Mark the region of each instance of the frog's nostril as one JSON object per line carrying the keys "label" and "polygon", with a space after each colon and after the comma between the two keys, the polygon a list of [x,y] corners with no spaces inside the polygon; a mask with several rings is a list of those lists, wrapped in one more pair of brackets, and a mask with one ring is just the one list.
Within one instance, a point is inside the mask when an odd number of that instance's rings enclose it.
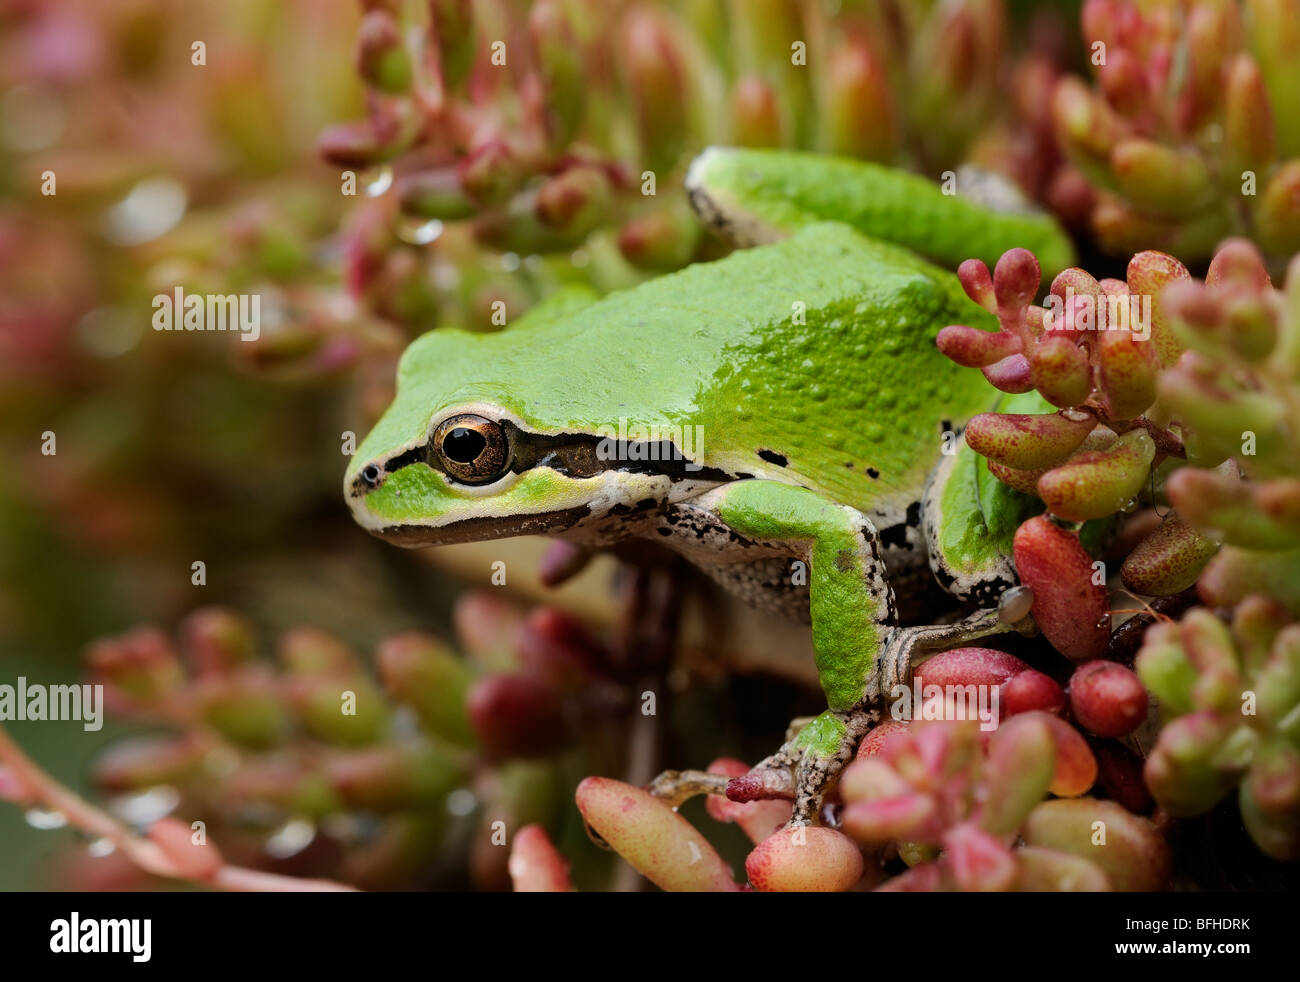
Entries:
{"label": "frog's nostril", "polygon": [[381,472],[378,466],[374,464],[370,464],[365,467],[361,473],[362,480],[369,486],[373,488],[378,484]]}

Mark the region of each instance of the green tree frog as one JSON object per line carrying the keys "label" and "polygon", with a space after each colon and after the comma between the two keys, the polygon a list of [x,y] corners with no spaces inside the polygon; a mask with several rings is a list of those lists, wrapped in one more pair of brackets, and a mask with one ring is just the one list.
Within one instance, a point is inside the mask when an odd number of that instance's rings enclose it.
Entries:
{"label": "green tree frog", "polygon": [[[395,401],[359,448],[345,477],[345,494],[357,522],[375,535],[408,547],[534,534],[554,535],[591,548],[643,537],[676,551],[745,599],[810,619],[816,663],[828,709],[761,765],[797,795],[793,823],[816,821],[825,789],[879,715],[880,699],[908,679],[912,656],[1010,628],[995,605],[1016,579],[1009,557],[1011,534],[1031,503],[992,478],[958,437],[963,421],[996,405],[1000,396],[978,372],[959,368],[936,352],[935,334],[948,323],[994,327],[992,317],[966,297],[950,268],[970,254],[994,261],[1006,248],[1032,246],[1049,269],[1069,263],[1069,242],[1046,215],[991,210],[913,176],[859,162],[798,153],[713,148],[695,160],[685,188],[704,223],[745,248],[602,298],[563,290],[496,334],[439,329],[414,340],[401,359]],[[982,608],[962,622],[936,627],[900,627],[894,591],[928,566],[946,590]],[[666,798],[719,789],[716,778],[685,771],[655,782]]]}

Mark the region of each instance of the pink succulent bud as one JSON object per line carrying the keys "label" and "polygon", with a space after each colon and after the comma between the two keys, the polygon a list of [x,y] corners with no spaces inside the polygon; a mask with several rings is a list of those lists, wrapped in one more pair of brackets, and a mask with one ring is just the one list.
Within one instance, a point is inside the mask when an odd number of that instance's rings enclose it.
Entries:
{"label": "pink succulent bud", "polygon": [[787,129],[778,95],[775,89],[769,82],[759,75],[750,74],[740,77],[735,83],[731,98],[731,111],[734,141],[737,145],[752,147],[779,147],[785,145]]}
{"label": "pink succulent bud", "polygon": [[165,698],[183,683],[183,674],[179,660],[168,638],[155,628],[137,628],[119,637],[93,642],[87,650],[85,660],[91,676],[115,689],[116,700],[132,704],[146,705]]}
{"label": "pink succulent bud", "polygon": [[1237,783],[1239,772],[1234,768],[1216,766],[1214,753],[1228,741],[1233,725],[1212,711],[1197,711],[1170,721],[1164,726],[1144,768],[1145,781],[1160,806],[1172,815],[1178,817],[1200,814],[1208,810],[1229,793]]}
{"label": "pink succulent bud", "polygon": [[862,842],[883,843],[899,839],[922,838],[927,839],[938,833],[938,827],[935,823],[935,801],[930,795],[917,792],[908,792],[896,796],[852,803],[846,806],[842,815],[842,824],[845,832]]}
{"label": "pink succulent bud", "polygon": [[1038,481],[1038,493],[1054,514],[1075,521],[1084,521],[1105,516],[1131,508],[1147,479],[1155,454],[1155,443],[1145,429],[1135,429],[1121,436],[1114,446],[1107,450],[1079,453],[1064,464],[1045,473]]}
{"label": "pink succulent bud", "polygon": [[515,892],[571,892],[574,888],[569,875],[569,864],[552,844],[545,830],[540,825],[528,825],[518,831],[513,838],[508,868]]}
{"label": "pink succulent bud", "polygon": [[285,669],[292,674],[323,676],[351,676],[361,671],[361,661],[354,649],[329,632],[313,626],[298,626],[281,635],[277,648],[277,656]]}
{"label": "pink succulent bud", "polygon": [[1265,82],[1254,59],[1249,54],[1239,53],[1228,63],[1224,102],[1224,144],[1229,154],[1228,173],[1239,175],[1245,171],[1264,172],[1276,157],[1276,127]]}
{"label": "pink succulent bud", "polygon": [[1218,544],[1190,527],[1175,511],[1170,511],[1158,528],[1144,539],[1126,558],[1121,568],[1121,576],[1125,585],[1134,592],[1147,595],[1168,595],[1180,592],[1195,583],[1205,565],[1218,550]]}
{"label": "pink succulent bud", "polygon": [[1029,668],[1024,662],[1012,655],[998,650],[974,647],[963,647],[942,652],[928,659],[914,670],[915,681],[922,686],[1001,685]]}
{"label": "pink succulent bud", "polygon": [[957,273],[960,282],[969,298],[992,314],[998,314],[998,305],[992,277],[985,263],[977,259],[967,259],[958,266]]}
{"label": "pink succulent bud", "polygon": [[670,207],[656,210],[632,219],[624,225],[619,235],[619,248],[625,258],[640,269],[667,271],[676,269],[690,261],[700,241],[700,225],[692,215],[678,208]]}
{"label": "pink succulent bud", "polygon": [[466,712],[466,695],[470,682],[468,667],[437,638],[418,632],[408,632],[388,637],[379,643],[376,653],[376,662],[379,675],[390,698],[415,709],[423,725],[432,732],[457,744],[464,745],[474,742]]}
{"label": "pink succulent bud", "polygon": [[966,443],[979,454],[1013,469],[1028,470],[1047,468],[1064,460],[1079,447],[1096,425],[1096,418],[1089,413],[1063,413],[1052,414],[983,413],[971,419],[965,431]]}
{"label": "pink succulent bud", "polygon": [[562,690],[580,688],[594,677],[604,675],[609,671],[610,655],[601,643],[573,616],[558,608],[540,607],[530,612],[520,626],[515,643],[519,663],[543,680]]}
{"label": "pink succulent bud", "polygon": [[333,125],[322,133],[318,142],[319,153],[327,162],[343,168],[365,168],[383,159],[387,152],[384,142],[369,121],[358,121]]}
{"label": "pink succulent bud", "polygon": [[535,208],[537,219],[545,225],[571,235],[580,235],[592,229],[607,217],[612,201],[612,185],[604,170],[594,166],[579,165],[570,167],[546,181],[538,191]]}
{"label": "pink succulent bud", "polygon": [[463,651],[473,659],[486,666],[496,668],[514,667],[513,646],[526,614],[519,606],[492,590],[468,590],[459,594],[452,610],[452,622],[456,637]]}
{"label": "pink succulent bud", "polygon": [[840,892],[848,890],[862,878],[864,867],[862,855],[856,844],[839,832],[825,827],[807,826],[780,830],[760,843],[746,858],[746,872],[755,889],[765,892]]}
{"label": "pink succulent bud", "polygon": [[1105,650],[1109,637],[1109,605],[1105,586],[1094,582],[1092,559],[1080,544],[1077,536],[1039,515],[1022,524],[1015,534],[1014,559],[1022,583],[1034,592],[1033,614],[1044,634],[1055,647],[1073,661],[1081,661],[1100,656]]}
{"label": "pink succulent bud", "polygon": [[1027,355],[1033,386],[1052,404],[1063,408],[1081,405],[1088,397],[1091,387],[1091,374],[1087,352],[1074,341],[1054,332],[1034,344]]}
{"label": "pink succulent bud", "polygon": [[943,328],[937,336],[936,343],[941,352],[956,363],[965,367],[987,367],[1020,352],[1022,345],[1020,339],[1014,335],[1003,331],[991,332],[965,326],[957,325]]}
{"label": "pink succulent bud", "polygon": [[579,784],[575,795],[578,807],[588,825],[641,874],[665,891],[736,891],[738,887],[726,865],[705,838],[670,807],[642,789],[608,778],[588,777]]}
{"label": "pink succulent bud", "polygon": [[1045,798],[1056,779],[1058,750],[1056,737],[1043,716],[1030,713],[1010,718],[996,730],[989,742],[984,773],[984,786],[978,818],[980,827],[994,836],[1010,836],[1016,833],[1032,809]]}
{"label": "pink succulent bud", "polygon": [[983,374],[990,383],[1001,391],[1013,394],[1028,392],[1035,388],[1029,362],[1023,354],[1014,354],[982,369]]}
{"label": "pink succulent bud", "polygon": [[358,35],[356,54],[358,73],[370,84],[388,93],[401,93],[410,88],[413,73],[411,59],[403,44],[398,25],[391,14],[381,9],[375,9],[368,12],[362,19]]}
{"label": "pink succulent bud", "polygon": [[1041,272],[1037,257],[1028,249],[1018,248],[1006,251],[1000,258],[993,273],[993,282],[999,316],[1004,317],[1010,314],[1017,314],[1033,302],[1041,282]]}
{"label": "pink succulent bud", "polygon": [[1058,714],[1065,706],[1065,692],[1053,678],[1034,670],[1026,670],[1009,679],[1003,688],[1001,698],[1001,707],[1004,718],[1037,710]]}
{"label": "pink succulent bud", "polygon": [[822,122],[826,133],[827,147],[831,152],[882,162],[891,161],[897,151],[898,134],[886,68],[875,55],[864,37],[851,37],[832,51],[827,72],[825,102]]}
{"label": "pink succulent bud", "polygon": [[1112,888],[1118,891],[1152,891],[1166,888],[1172,869],[1172,854],[1166,841],[1151,821],[1130,813],[1117,803],[1087,798],[1043,802],[1031,813],[1022,833],[1026,844],[1066,853],[1088,861],[1103,871]]}
{"label": "pink succulent bud", "polygon": [[222,674],[248,662],[254,657],[255,643],[252,625],[244,618],[220,607],[204,607],[194,611],[182,621],[179,630],[180,642],[191,670],[199,676]]}
{"label": "pink succulent bud", "polygon": [[1209,171],[1202,155],[1195,150],[1175,149],[1146,139],[1130,139],[1118,143],[1112,151],[1110,159],[1111,173],[1126,197],[1140,208],[1158,215],[1177,217],[1192,209],[1204,206],[1212,191]]}
{"label": "pink succulent bud", "polygon": [[1120,737],[1132,732],[1146,719],[1148,703],[1147,692],[1138,677],[1130,670],[1114,662],[1096,660],[1079,666],[1072,677],[1068,689],[1070,707],[1075,719],[1091,733],[1104,737]]}
{"label": "pink succulent bud", "polygon": [[889,719],[885,719],[868,733],[860,743],[857,749],[855,759],[860,760],[883,753],[885,747],[893,741],[904,737],[908,728],[908,722]]}
{"label": "pink succulent bud", "polygon": [[[792,810],[791,804],[781,800],[756,801],[743,803],[715,795],[709,795],[706,801],[706,809],[711,818],[719,822],[739,824],[754,844],[760,843],[789,820]],[[720,758],[708,766],[708,773],[743,778],[751,769],[741,761],[730,758]]]}
{"label": "pink succulent bud", "polygon": [[480,142],[458,163],[456,176],[459,187],[474,200],[484,204],[494,204],[505,200],[519,188],[526,175],[523,166],[503,139],[488,139]]}
{"label": "pink succulent bud", "polygon": [[1097,383],[1111,421],[1137,418],[1152,405],[1156,397],[1157,360],[1154,348],[1148,341],[1141,340],[1130,331],[1111,329],[1097,334]]}
{"label": "pink succulent bud", "polygon": [[966,891],[1005,891],[1011,889],[1017,877],[1016,863],[1011,851],[1005,844],[991,836],[972,823],[960,823],[944,833],[945,862],[959,889]]}
{"label": "pink succulent bud", "polygon": [[1249,239],[1233,238],[1221,244],[1210,264],[1205,281],[1207,287],[1230,287],[1249,292],[1259,292],[1271,286],[1271,281],[1266,267],[1257,247]]}
{"label": "pink succulent bud", "polygon": [[1131,295],[1152,297],[1151,342],[1154,346],[1161,367],[1168,367],[1174,364],[1183,350],[1182,345],[1173,334],[1161,295],[1164,288],[1173,282],[1190,279],[1190,274],[1185,266],[1175,258],[1165,253],[1154,251],[1144,251],[1135,255],[1128,264],[1126,277]]}
{"label": "pink succulent bud", "polygon": [[489,676],[476,680],[471,686],[466,697],[466,713],[478,741],[487,753],[498,758],[543,756],[553,751],[563,741],[566,732],[561,705],[554,690],[540,680],[529,675],[510,674]]}

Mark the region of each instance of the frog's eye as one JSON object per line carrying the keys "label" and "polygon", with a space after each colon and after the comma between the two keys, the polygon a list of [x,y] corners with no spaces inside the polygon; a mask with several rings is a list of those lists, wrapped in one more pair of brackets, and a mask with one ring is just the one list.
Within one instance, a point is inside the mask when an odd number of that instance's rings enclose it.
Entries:
{"label": "frog's eye", "polygon": [[475,484],[487,483],[500,477],[510,464],[509,445],[505,432],[499,423],[477,415],[461,414],[447,419],[436,428],[431,444],[448,476],[464,483]]}

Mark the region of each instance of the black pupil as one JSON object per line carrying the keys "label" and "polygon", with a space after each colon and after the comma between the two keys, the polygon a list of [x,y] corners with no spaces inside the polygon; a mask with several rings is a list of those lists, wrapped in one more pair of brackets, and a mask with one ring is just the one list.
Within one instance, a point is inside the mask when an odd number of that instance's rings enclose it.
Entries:
{"label": "black pupil", "polygon": [[363,479],[369,483],[373,483],[378,480],[379,474],[378,468],[373,464],[367,466],[362,473]]}
{"label": "black pupil", "polygon": [[482,452],[486,445],[486,441],[482,434],[474,430],[464,427],[455,427],[447,435],[443,442],[443,451],[449,459],[459,463],[468,464],[474,462]]}

